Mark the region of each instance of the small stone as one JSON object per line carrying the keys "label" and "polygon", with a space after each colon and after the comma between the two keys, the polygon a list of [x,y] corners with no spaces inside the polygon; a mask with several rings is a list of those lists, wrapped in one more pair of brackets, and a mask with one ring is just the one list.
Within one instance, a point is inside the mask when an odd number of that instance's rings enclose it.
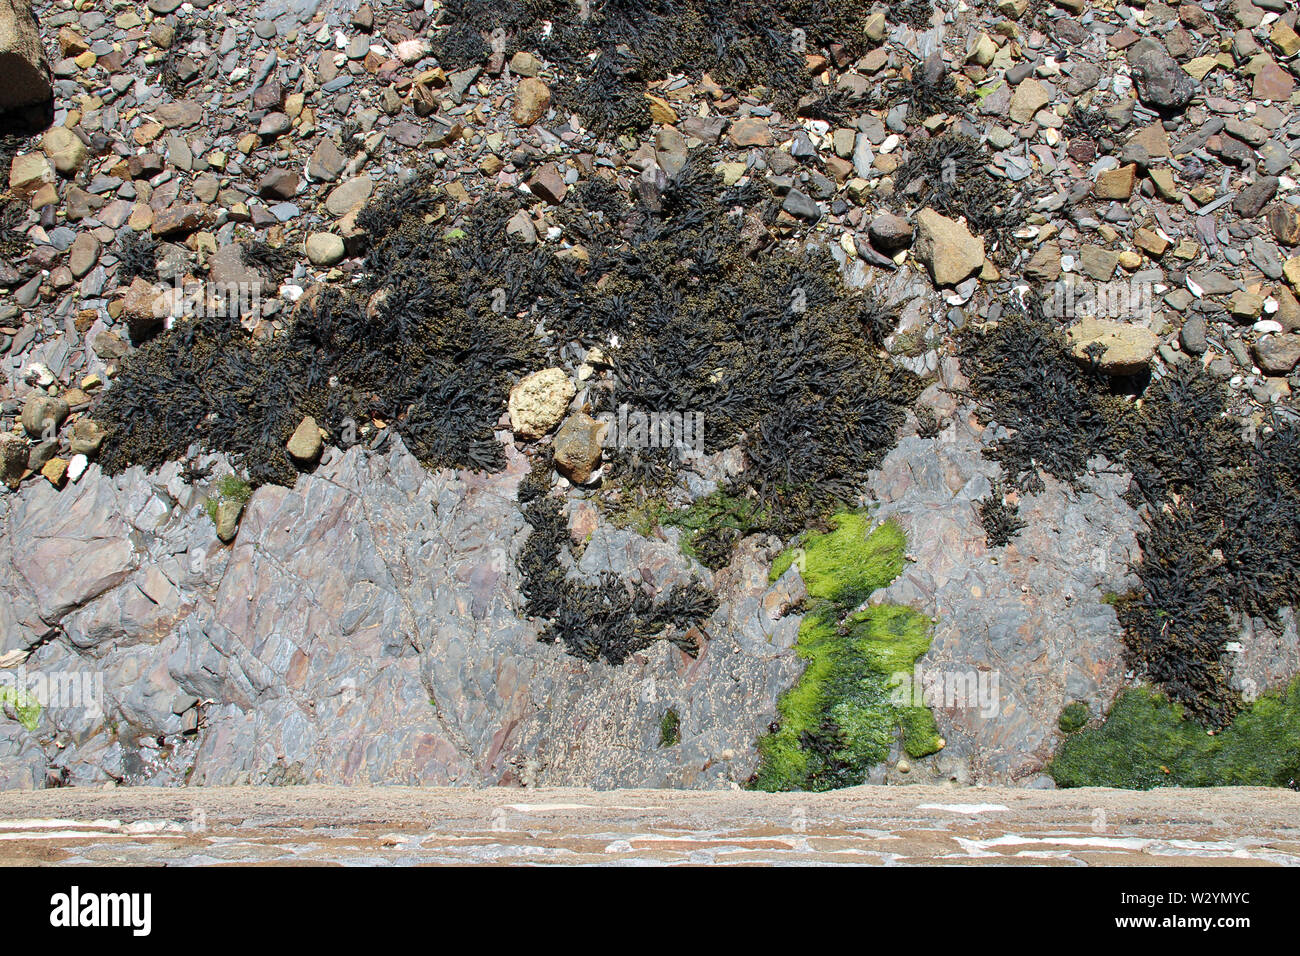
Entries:
{"label": "small stone", "polygon": [[509,63],[511,71],[521,77],[535,77],[541,69],[541,63],[532,53],[522,50],[513,55]]}
{"label": "small stone", "polygon": [[41,467],[41,474],[56,488],[61,488],[64,483],[68,469],[68,460],[57,456],[51,458]]}
{"label": "small stone", "polygon": [[1208,347],[1206,320],[1198,314],[1188,318],[1180,332],[1180,341],[1184,350],[1190,354],[1198,356],[1204,353]]}
{"label": "small stone", "polygon": [[559,368],[549,368],[525,376],[511,391],[508,402],[508,408],[512,431],[518,439],[531,440],[541,438],[559,424],[576,392],[576,388],[564,370]]}
{"label": "small stone", "polygon": [[1300,210],[1287,203],[1275,203],[1269,208],[1267,218],[1270,229],[1277,241],[1287,246],[1295,246],[1300,243]]}
{"label": "small stone", "polygon": [[1300,361],[1300,334],[1288,333],[1268,335],[1261,338],[1254,344],[1254,353],[1261,370],[1269,375],[1288,375]]}
{"label": "small stone", "polygon": [[9,174],[9,188],[13,195],[21,199],[30,200],[42,184],[51,183],[54,179],[54,171],[44,155],[37,153],[27,153],[13,157]]}
{"label": "small stone", "polygon": [[1136,176],[1136,166],[1130,164],[1114,169],[1105,171],[1099,174],[1094,189],[1094,193],[1098,199],[1121,200],[1128,200],[1132,194],[1134,188]]}
{"label": "small stone", "polygon": [[315,181],[335,182],[347,166],[347,158],[338,147],[331,136],[324,136],[317,145],[309,158],[306,170],[309,177]]}
{"label": "small stone", "polygon": [[644,95],[647,101],[652,122],[664,125],[672,125],[677,123],[679,118],[677,111],[673,108],[669,102],[660,97],[648,93]]}
{"label": "small stone", "polygon": [[506,228],[506,234],[520,240],[529,245],[535,244],[538,238],[536,228],[531,218],[526,211],[521,209],[517,211],[507,223]]}
{"label": "small stone", "polygon": [[9,489],[17,489],[26,470],[29,450],[26,441],[11,432],[0,432],[0,479]]}
{"label": "small stone", "polygon": [[1283,56],[1288,58],[1300,51],[1300,35],[1283,20],[1278,20],[1269,35],[1269,40]]}
{"label": "small stone", "polygon": [[1170,241],[1161,234],[1153,230],[1141,227],[1134,231],[1134,244],[1145,253],[1156,258],[1163,256],[1170,246]]}
{"label": "small stone", "polygon": [[244,502],[237,499],[223,498],[217,502],[215,513],[215,522],[217,538],[224,543],[231,543],[237,536],[239,524],[244,508]]}
{"label": "small stone", "polygon": [[869,232],[872,244],[883,251],[892,252],[910,246],[915,233],[914,227],[905,219],[892,213],[885,212],[879,215],[870,223]]}
{"label": "small stone", "polygon": [[736,147],[765,147],[772,145],[772,135],[769,125],[765,120],[755,117],[745,117],[734,122],[728,132],[728,138]]}
{"label": "small stone", "polygon": [[980,271],[986,258],[983,238],[972,235],[964,221],[959,222],[942,216],[927,207],[917,215],[918,234],[913,253],[927,268],[935,284],[939,286],[954,286]]}
{"label": "small stone", "polygon": [[280,168],[271,168],[260,180],[258,184],[258,195],[265,199],[284,200],[292,199],[297,190],[299,179],[297,172]]}
{"label": "small stone", "polygon": [[602,461],[602,437],[607,426],[580,412],[567,418],[555,436],[553,447],[553,456],[557,471],[575,484],[581,485],[588,482]]}
{"label": "small stone", "polygon": [[35,392],[25,401],[21,414],[21,422],[24,430],[30,438],[53,438],[69,414],[69,405],[63,398]]}
{"label": "small stone", "polygon": [[548,86],[541,80],[531,77],[521,79],[516,90],[512,118],[518,126],[531,126],[544,117],[549,108],[551,100],[551,92]]}
{"label": "small stone", "polygon": [[64,176],[73,176],[84,165],[89,155],[86,146],[72,130],[62,126],[56,126],[47,131],[42,138],[42,149],[57,171]]}
{"label": "small stone", "polygon": [[1262,313],[1264,302],[1262,297],[1243,290],[1237,290],[1232,295],[1229,304],[1229,312],[1240,321],[1252,321]]}
{"label": "small stone", "polygon": [[1256,218],[1268,203],[1272,201],[1277,192],[1279,184],[1279,178],[1270,176],[1265,176],[1259,178],[1239,192],[1232,202],[1232,209],[1239,216],[1246,219]]}
{"label": "small stone", "polygon": [[286,448],[291,458],[300,466],[306,467],[315,463],[319,458],[324,448],[319,426],[313,417],[308,416],[302,420],[287,443]]}
{"label": "small stone", "polygon": [[1012,96],[1009,109],[1009,116],[1014,122],[1023,124],[1032,119],[1035,113],[1051,102],[1051,96],[1045,85],[1035,79],[1026,79],[1017,86]]}
{"label": "small stone", "polygon": [[92,459],[98,452],[106,435],[98,424],[89,418],[81,417],[73,424],[70,442],[70,448],[74,455],[82,455]]}
{"label": "small stone", "polygon": [[326,211],[337,218],[341,218],[364,204],[372,195],[374,183],[370,176],[360,176],[341,184],[331,191],[325,202]]}
{"label": "small stone", "polygon": [[307,239],[305,245],[305,252],[309,261],[317,267],[328,267],[336,264],[345,257],[346,251],[344,240],[340,236],[330,233],[318,232],[310,235]]}
{"label": "small stone", "polygon": [[553,204],[562,203],[567,193],[568,188],[563,175],[554,163],[549,163],[541,166],[528,183],[529,189],[540,198]]}

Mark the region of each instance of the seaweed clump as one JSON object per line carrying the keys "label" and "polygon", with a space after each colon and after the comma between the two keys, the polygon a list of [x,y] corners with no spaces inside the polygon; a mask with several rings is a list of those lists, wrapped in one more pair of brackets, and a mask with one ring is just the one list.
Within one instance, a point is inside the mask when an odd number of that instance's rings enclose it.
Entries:
{"label": "seaweed clump", "polygon": [[1097,368],[1080,366],[1071,356],[1063,329],[1043,316],[1040,303],[1031,297],[1023,302],[1012,301],[997,324],[983,329],[974,329],[960,337],[961,357],[971,379],[971,389],[986,423],[997,423],[1008,432],[985,454],[999,462],[1012,485],[1027,491],[1042,490],[1041,472],[1067,483],[1085,472],[1090,458],[1101,454],[1114,462],[1125,448],[1118,422],[1130,413],[1123,399],[1110,394],[1109,380]]}
{"label": "seaweed clump", "polygon": [[1122,690],[1101,725],[1071,733],[1062,744],[1047,769],[1059,787],[1101,786],[1143,790],[1160,787],[1256,786],[1300,788],[1300,677],[1282,691],[1262,695],[1239,714],[1231,726],[1210,735],[1176,702],[1144,686]]}
{"label": "seaweed clump", "polygon": [[986,542],[989,547],[1004,547],[1026,524],[1019,516],[1018,505],[1009,505],[1001,487],[995,484],[988,498],[981,503],[978,509],[979,518],[986,537]]}
{"label": "seaweed clump", "polygon": [[619,579],[618,575],[604,571],[592,584],[568,573],[563,562],[570,534],[560,498],[538,493],[539,476],[525,491],[522,511],[531,529],[518,558],[525,614],[546,621],[538,638],[544,643],[562,642],[568,652],[581,659],[618,665],[656,641],[664,638],[692,657],[698,655],[701,626],[719,606],[716,598],[700,584],[675,585],[658,603],[650,592]]}
{"label": "seaweed clump", "polygon": [[116,250],[119,261],[118,283],[129,284],[135,277],[150,282],[156,282],[158,278],[157,267],[158,242],[146,233],[128,231],[126,235],[119,243]]}
{"label": "seaweed clump", "polygon": [[933,3],[929,0],[889,0],[887,17],[890,22],[904,24],[919,30],[924,30],[930,27],[934,11]]}
{"label": "seaweed clump", "polygon": [[1031,301],[1024,307],[1014,305],[997,325],[965,335],[961,346],[981,417],[1008,430],[985,454],[999,461],[1012,482],[1026,490],[1038,490],[1043,472],[1069,483],[1085,472],[1090,458],[1099,454],[1132,472],[1128,501],[1145,512],[1147,527],[1137,538],[1144,558],[1133,568],[1140,586],[1113,602],[1122,626],[1128,663],[1204,725],[1217,729],[1229,724],[1242,704],[1232,685],[1227,646],[1235,631],[1235,615],[1249,615],[1277,625],[1282,608],[1300,605],[1300,437],[1295,428],[1278,428],[1250,444],[1239,438],[1228,417],[1226,388],[1198,368],[1174,368],[1148,388],[1140,407],[1112,393],[1109,380],[1091,365],[1073,361],[1063,334]]}
{"label": "seaweed clump", "polygon": [[943,747],[929,707],[902,700],[897,688],[911,676],[916,660],[928,650],[932,639],[929,621],[911,608],[885,604],[860,608],[868,596],[903,571],[905,536],[896,524],[887,522],[873,529],[865,512],[847,512],[833,516],[831,532],[809,535],[801,547],[785,552],[772,566],[774,579],[797,562],[811,601],[801,624],[796,649],[807,665],[798,683],[778,701],[778,719],[758,743],[762,764],[749,783],[754,789],[820,791],[862,784],[871,767],[887,758],[901,731],[904,751],[915,757],[925,756]]}
{"label": "seaweed clump", "polygon": [[[920,383],[880,354],[880,341],[890,325],[888,311],[870,296],[846,292],[833,257],[823,248],[792,252],[781,249],[755,259],[748,241],[761,224],[767,194],[754,184],[724,190],[704,151],[697,151],[663,194],[661,212],[643,217],[624,244],[592,257],[580,289],[562,302],[551,300],[548,325],[588,334],[604,344],[612,334],[621,341],[607,351],[614,387],[595,396],[596,409],[617,418],[621,409],[700,412],[705,426],[698,453],[710,454],[740,445],[747,467],[723,489],[731,498],[763,502],[761,509],[749,504],[735,523],[749,533],[762,528],[787,538],[852,500],[866,474],[892,445]],[[688,454],[676,443],[619,442],[607,454],[613,469],[628,488],[651,494],[672,485]]]}
{"label": "seaweed clump", "polygon": [[733,93],[765,88],[780,108],[792,111],[800,96],[812,86],[804,55],[840,43],[850,57],[865,52],[861,24],[872,5],[868,0],[780,0],[774,3],[736,0],[603,0],[580,4],[565,0],[447,0],[433,38],[433,52],[443,64],[460,69],[481,63],[495,51],[507,56],[528,49],[563,70],[565,76],[556,88],[557,101],[567,110],[578,114],[589,129],[602,134],[644,129],[650,122],[646,87],[673,74],[685,74],[698,81],[706,73]]}
{"label": "seaweed clump", "polygon": [[434,224],[418,216],[386,219],[388,231],[373,235],[371,256],[381,270],[355,290],[324,289],[304,296],[295,306],[284,332],[259,343],[251,340],[234,317],[203,315],[178,324],[126,358],[120,378],[98,407],[108,432],[101,461],[110,474],[136,463],[152,468],[179,457],[192,442],[237,456],[253,483],[293,484],[297,473],[284,445],[303,418],[310,415],[345,447],[372,433],[393,429],[424,464],[496,471],[504,467],[504,452],[494,433],[514,376],[536,366],[544,352],[530,325],[514,313],[500,314],[491,307],[491,291],[501,280],[495,268],[508,245],[501,215],[467,218],[459,242],[442,241]]}

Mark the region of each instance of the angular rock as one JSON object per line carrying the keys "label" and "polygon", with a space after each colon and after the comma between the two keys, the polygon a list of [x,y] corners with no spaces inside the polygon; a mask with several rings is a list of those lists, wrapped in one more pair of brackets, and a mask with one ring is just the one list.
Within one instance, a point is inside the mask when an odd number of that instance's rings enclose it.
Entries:
{"label": "angular rock", "polygon": [[516,90],[514,103],[511,116],[515,123],[520,126],[531,126],[544,117],[549,108],[551,100],[551,91],[545,83],[534,77],[524,77],[520,81]]}
{"label": "angular rock", "polygon": [[606,426],[585,413],[579,412],[567,418],[556,434],[553,445],[554,460],[557,471],[574,483],[580,485],[587,483],[602,461],[602,439]]}
{"label": "angular rock", "polygon": [[1271,176],[1265,176],[1259,178],[1239,192],[1232,202],[1232,209],[1238,216],[1248,219],[1255,218],[1274,197],[1277,192],[1279,184],[1279,178]]}
{"label": "angular rock", "polygon": [[982,269],[985,261],[984,238],[972,235],[965,223],[949,219],[928,208],[920,211],[917,216],[918,234],[913,250],[918,260],[925,265],[936,286],[954,286]]}

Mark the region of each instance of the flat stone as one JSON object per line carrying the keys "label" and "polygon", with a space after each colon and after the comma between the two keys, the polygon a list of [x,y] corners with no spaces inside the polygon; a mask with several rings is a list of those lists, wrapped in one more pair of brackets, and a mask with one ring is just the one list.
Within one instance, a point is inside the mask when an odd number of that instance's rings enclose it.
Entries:
{"label": "flat stone", "polygon": [[1145,369],[1159,344],[1159,339],[1151,330],[1142,326],[1108,319],[1085,318],[1066,331],[1073,356],[1083,364],[1092,361],[1088,350],[1095,346],[1101,349],[1098,366],[1109,374],[1126,375]]}
{"label": "flat stone", "polygon": [[732,144],[738,147],[766,147],[772,144],[772,135],[770,127],[766,120],[756,117],[745,117],[735,121],[728,131],[728,138]]}
{"label": "flat stone", "polygon": [[331,191],[325,202],[326,210],[335,217],[342,217],[365,203],[373,193],[374,183],[370,176],[363,175],[344,182]]}
{"label": "flat stone", "polygon": [[983,238],[972,235],[965,223],[949,219],[928,208],[921,210],[917,217],[918,235],[913,251],[919,261],[925,265],[936,286],[954,286],[983,269],[986,256]]}

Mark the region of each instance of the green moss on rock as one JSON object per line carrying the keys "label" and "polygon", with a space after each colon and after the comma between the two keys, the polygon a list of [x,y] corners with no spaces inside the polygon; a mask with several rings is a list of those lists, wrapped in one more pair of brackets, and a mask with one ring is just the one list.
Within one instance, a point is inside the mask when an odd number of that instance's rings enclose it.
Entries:
{"label": "green moss on rock", "polygon": [[856,610],[870,593],[886,585],[902,571],[906,537],[892,521],[872,529],[868,514],[856,512],[834,515],[830,532],[809,535],[800,547],[784,552],[773,565],[773,580],[797,563],[813,604],[801,623],[796,651],[808,663],[798,683],[779,700],[777,725],[758,744],[763,761],[751,784],[758,790],[828,790],[862,783],[871,766],[886,759],[901,729],[905,751],[917,758],[934,752],[942,746],[931,712],[926,707],[900,703],[897,674],[910,675],[917,659],[928,650],[931,640],[930,621],[911,608],[886,604]]}
{"label": "green moss on rock", "polygon": [[222,501],[232,501],[244,506],[251,498],[253,490],[249,482],[234,474],[228,474],[219,478],[215,484],[213,492],[205,501],[203,506],[205,511],[214,524],[217,523],[217,513],[219,505]]}
{"label": "green moss on rock", "polygon": [[675,709],[669,708],[663,715],[660,722],[660,736],[659,743],[660,747],[671,747],[679,743],[681,739],[679,714]]}
{"label": "green moss on rock", "polygon": [[1191,787],[1243,785],[1296,787],[1300,782],[1300,676],[1284,691],[1264,695],[1242,710],[1230,725],[1212,734],[1185,715],[1183,706],[1144,686],[1125,690],[1117,697],[1103,725],[1069,735],[1047,769],[1059,787],[1101,786],[1138,789],[1172,786]]}
{"label": "green moss on rock", "polygon": [[1067,705],[1062,711],[1058,719],[1058,727],[1065,734],[1073,733],[1084,727],[1089,718],[1089,710],[1086,704],[1082,702],[1076,701]]}

